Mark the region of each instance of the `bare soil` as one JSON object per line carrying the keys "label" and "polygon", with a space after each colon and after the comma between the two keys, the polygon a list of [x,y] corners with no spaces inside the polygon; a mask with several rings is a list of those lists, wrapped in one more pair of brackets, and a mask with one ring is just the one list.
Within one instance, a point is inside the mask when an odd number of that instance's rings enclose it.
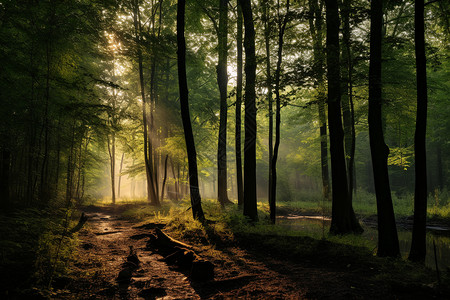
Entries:
{"label": "bare soil", "polygon": [[[65,288],[68,292],[60,298],[83,299],[378,299],[382,298],[393,299],[446,299],[445,294],[435,287],[415,282],[406,282],[399,280],[385,280],[379,275],[383,272],[376,263],[356,261],[350,256],[327,256],[328,250],[334,246],[326,241],[321,246],[323,252],[301,257],[292,256],[289,249],[281,250],[261,242],[261,236],[237,238],[236,243],[194,244],[194,250],[199,256],[214,263],[215,267],[215,276],[213,281],[197,282],[189,280],[189,272],[166,264],[162,256],[146,245],[150,233],[155,225],[139,226],[135,223],[120,218],[120,213],[112,208],[89,207],[85,210],[89,218],[86,228],[79,232],[80,244],[74,269],[75,278]],[[130,251],[130,245],[135,250],[140,261],[139,267],[132,272],[130,281],[118,282],[117,278]]]}

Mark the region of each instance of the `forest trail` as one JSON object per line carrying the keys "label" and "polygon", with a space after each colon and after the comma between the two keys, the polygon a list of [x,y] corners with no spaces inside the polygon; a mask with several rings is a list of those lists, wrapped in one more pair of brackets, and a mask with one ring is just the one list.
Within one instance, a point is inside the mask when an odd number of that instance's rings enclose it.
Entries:
{"label": "forest trail", "polygon": [[[148,237],[156,223],[150,223],[145,226],[120,218],[119,208],[90,206],[84,209],[89,218],[86,227],[79,232],[80,244],[75,266],[76,280],[70,285],[70,299],[250,299],[377,299],[385,297],[391,298],[395,291],[395,298],[406,299],[411,296],[411,292],[401,286],[393,288],[374,278],[380,272],[369,265],[348,264],[348,258],[324,257],[318,254],[314,257],[292,257],[277,253],[258,245],[258,237],[244,241],[240,240],[234,245],[195,245],[194,250],[201,257],[214,263],[215,280],[204,282],[197,282],[189,280],[189,272],[183,271],[173,266],[168,266],[161,255],[146,247]],[[130,251],[131,245],[141,262],[138,268],[133,271],[130,282],[118,282],[117,278]],[[420,287],[412,292],[416,295],[428,292]],[[157,226],[163,227],[164,223]]]}

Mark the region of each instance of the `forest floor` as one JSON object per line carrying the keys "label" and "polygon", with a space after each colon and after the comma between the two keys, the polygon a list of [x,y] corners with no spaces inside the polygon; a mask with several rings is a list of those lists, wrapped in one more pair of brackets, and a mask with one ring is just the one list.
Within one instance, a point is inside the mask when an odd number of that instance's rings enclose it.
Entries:
{"label": "forest floor", "polygon": [[[109,206],[104,207],[90,206],[83,209],[89,217],[87,226],[79,232],[80,243],[70,282],[64,286],[66,294],[59,294],[57,298],[86,299],[266,299],[426,299],[445,299],[449,290],[435,282],[435,273],[430,273],[429,280],[424,282],[421,276],[414,277],[416,266],[402,263],[392,260],[380,259],[360,253],[360,249],[353,249],[349,246],[343,248],[332,243],[303,237],[263,237],[257,234],[245,235],[236,234],[231,242],[218,239],[193,238],[185,237],[184,242],[191,244],[198,255],[214,264],[214,280],[199,282],[190,280],[188,272],[166,264],[162,255],[147,246],[148,237],[156,227],[163,228],[163,232],[171,235],[170,229],[164,229],[165,225],[148,220],[144,223],[136,223],[121,217],[122,208]],[[118,282],[117,278],[130,251],[131,245],[141,262],[138,269],[132,272],[130,281]]]}

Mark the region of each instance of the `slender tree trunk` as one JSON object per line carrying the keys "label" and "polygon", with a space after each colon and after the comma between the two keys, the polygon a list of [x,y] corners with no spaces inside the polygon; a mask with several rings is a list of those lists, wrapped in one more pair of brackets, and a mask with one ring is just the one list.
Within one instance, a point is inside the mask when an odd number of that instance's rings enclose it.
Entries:
{"label": "slender tree trunk", "polygon": [[391,196],[387,164],[387,160],[389,153],[389,149],[385,143],[383,134],[382,115],[381,109],[382,105],[381,65],[382,51],[382,0],[372,0],[371,5],[370,54],[369,79],[369,116],[368,114],[370,144],[372,160],[373,173],[377,203],[378,221],[378,256],[388,256],[395,257],[399,256],[399,245]]}
{"label": "slender tree trunk", "polygon": [[275,224],[276,216],[276,199],[277,177],[277,172],[276,168],[280,142],[281,109],[280,86],[281,69],[282,59],[282,55],[284,40],[284,35],[286,26],[288,21],[290,4],[289,0],[286,1],[286,15],[283,17],[280,16],[280,5],[278,0],[277,7],[278,19],[278,49],[277,64],[275,78],[276,109],[276,121],[275,144],[272,162],[272,184],[271,195],[269,195],[270,217],[272,223]]}
{"label": "slender tree trunk", "polygon": [[362,228],[356,219],[349,196],[343,140],[344,136],[341,118],[341,107],[339,55],[339,18],[337,2],[332,0],[326,0],[327,40],[328,89],[328,117],[330,132],[330,146],[332,177],[332,218],[330,232],[334,234],[357,233],[362,232]]}
{"label": "slender tree trunk", "polygon": [[240,4],[238,0],[237,9],[237,76],[236,99],[236,110],[235,117],[236,121],[235,128],[236,131],[235,136],[236,166],[237,191],[238,201],[238,206],[242,206],[244,199],[244,189],[243,184],[242,165],[241,142],[241,122],[242,100],[242,95],[243,73],[242,66],[243,68],[243,57],[242,40],[243,30],[242,9]]}
{"label": "slender tree trunk", "polygon": [[255,90],[256,72],[255,39],[255,34],[254,23],[252,13],[251,0],[239,0],[242,9],[245,29],[244,44],[246,58],[245,63],[246,84],[245,89],[245,136],[244,159],[244,215],[255,221],[258,219],[257,208],[256,171],[256,136],[257,132],[256,119],[256,94]]}
{"label": "slender tree trunk", "polygon": [[427,89],[426,66],[424,14],[424,0],[415,0],[415,41],[417,89],[417,111],[414,149],[415,153],[415,186],[414,209],[414,219],[411,249],[408,260],[424,262],[426,254],[426,227],[427,205],[427,176],[426,153],[426,135],[427,113]]}
{"label": "slender tree trunk", "polygon": [[124,155],[126,153],[122,153],[120,164],[119,172],[118,183],[118,191],[117,196],[120,200],[121,196],[121,183],[122,171],[123,167]]}
{"label": "slender tree trunk", "polygon": [[164,175],[162,184],[161,195],[160,201],[162,202],[164,199],[164,193],[167,177],[167,169],[168,159],[169,155],[166,155],[164,165]]}
{"label": "slender tree trunk", "polygon": [[135,32],[135,40],[137,48],[138,61],[139,73],[139,79],[141,94],[143,109],[143,119],[144,153],[144,157],[146,173],[147,183],[147,195],[148,201],[152,204],[156,205],[156,195],[154,187],[153,171],[152,160],[150,155],[149,157],[149,136],[148,129],[149,123],[147,114],[147,106],[145,94],[145,89],[143,69],[143,61],[141,45],[141,23],[139,9],[139,0],[134,0],[134,8],[133,16]]}
{"label": "slender tree trunk", "polygon": [[226,204],[230,203],[227,193],[227,152],[226,148],[227,140],[227,86],[228,82],[227,67],[227,60],[228,46],[227,42],[228,22],[228,0],[219,0],[219,19],[218,42],[218,56],[219,56],[217,68],[217,78],[220,94],[220,117],[217,159],[218,165],[218,200],[223,208]]}
{"label": "slender tree trunk", "polygon": [[270,6],[267,0],[262,1],[263,9],[264,33],[265,42],[266,58],[265,57],[266,67],[266,77],[267,99],[268,104],[269,124],[269,134],[268,138],[269,154],[269,169],[268,198],[269,206],[271,209],[271,204],[272,200],[271,198],[273,186],[273,126],[273,106],[272,89],[272,85],[270,49],[270,41],[271,23],[269,18],[270,12]]}
{"label": "slender tree trunk", "polygon": [[199,191],[197,164],[197,158],[190,117],[188,95],[188,90],[186,72],[186,47],[184,34],[185,22],[185,0],[178,0],[177,11],[177,44],[178,48],[177,52],[178,74],[179,87],[181,111],[183,125],[188,158],[191,205],[194,219],[202,221],[205,219],[201,204],[201,199]]}
{"label": "slender tree trunk", "polygon": [[321,165],[322,187],[322,194],[324,199],[331,200],[330,191],[328,159],[328,146],[326,106],[326,100],[324,80],[324,69],[323,65],[324,57],[323,37],[322,33],[323,29],[323,19],[322,14],[323,2],[316,0],[309,0],[309,7],[310,13],[309,20],[310,30],[313,41],[313,48],[314,62],[313,67],[316,78],[314,83],[318,94],[317,97],[319,118]]}

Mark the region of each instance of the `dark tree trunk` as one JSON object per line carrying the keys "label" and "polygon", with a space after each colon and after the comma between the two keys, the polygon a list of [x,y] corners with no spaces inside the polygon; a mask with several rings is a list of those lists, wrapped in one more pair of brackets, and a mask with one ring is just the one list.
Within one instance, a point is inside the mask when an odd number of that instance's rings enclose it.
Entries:
{"label": "dark tree trunk", "polygon": [[266,58],[265,57],[266,65],[266,77],[267,99],[268,103],[269,125],[269,134],[268,138],[269,154],[269,160],[268,193],[268,197],[269,207],[271,207],[271,199],[273,184],[273,166],[272,168],[273,160],[273,107],[272,88],[272,84],[270,50],[270,41],[271,25],[271,21],[269,17],[270,13],[270,6],[267,0],[262,1],[263,9],[264,33],[265,42]]}
{"label": "dark tree trunk", "polygon": [[414,261],[424,262],[426,254],[426,227],[427,205],[427,177],[426,154],[426,134],[427,112],[427,89],[426,66],[424,16],[424,0],[415,0],[415,42],[417,90],[417,110],[416,125],[414,149],[415,153],[415,186],[414,209],[414,219],[411,249],[409,256],[409,260]]}
{"label": "dark tree trunk", "polygon": [[229,203],[230,203],[227,193],[227,151],[226,147],[227,141],[227,86],[228,82],[227,67],[227,59],[228,47],[227,43],[228,21],[228,0],[219,0],[219,18],[218,41],[218,54],[217,77],[220,95],[220,117],[219,132],[217,157],[218,167],[218,200],[222,207]]}
{"label": "dark tree trunk", "polygon": [[244,194],[242,168],[241,140],[241,122],[242,100],[242,94],[243,72],[242,68],[243,66],[243,53],[242,42],[243,28],[242,11],[241,6],[238,2],[237,9],[237,76],[236,99],[236,112],[235,116],[236,120],[235,147],[236,155],[236,171],[237,187],[238,205],[241,206],[243,205]]}
{"label": "dark tree trunk", "polygon": [[161,195],[160,201],[162,202],[164,199],[164,193],[167,177],[167,169],[168,159],[169,155],[166,155],[164,165],[164,175],[162,184]]}
{"label": "dark tree trunk", "polygon": [[341,118],[341,107],[339,53],[339,18],[337,1],[327,0],[326,5],[327,35],[327,54],[328,76],[328,117],[330,133],[330,146],[332,177],[332,218],[330,232],[334,234],[357,233],[362,232],[362,229],[355,217],[349,196],[343,140],[344,137]]}
{"label": "dark tree trunk", "polygon": [[370,146],[372,158],[373,173],[377,203],[378,221],[378,256],[388,256],[395,257],[399,256],[399,245],[391,196],[389,178],[387,164],[387,160],[389,153],[389,149],[385,143],[383,134],[382,115],[382,96],[381,73],[382,43],[382,0],[372,0],[371,5],[370,54],[369,79],[369,116],[368,114]]}
{"label": "dark tree trunk", "polygon": [[280,86],[281,69],[284,38],[285,29],[288,21],[290,4],[289,0],[286,0],[286,15],[283,17],[280,16],[280,11],[279,2],[277,7],[279,20],[278,21],[278,40],[277,63],[275,78],[276,109],[276,122],[275,143],[273,157],[271,166],[272,168],[272,183],[271,194],[269,195],[270,217],[271,222],[274,224],[276,219],[276,199],[277,177],[277,172],[276,168],[280,142],[281,109]]}
{"label": "dark tree trunk", "polygon": [[342,73],[342,84],[343,88],[342,97],[342,107],[344,130],[344,140],[346,157],[349,192],[350,201],[352,202],[354,186],[353,187],[354,169],[355,135],[354,114],[353,108],[352,89],[352,61],[351,44],[350,13],[351,5],[349,0],[343,0],[342,5],[341,13],[343,24],[343,35],[342,64],[343,68]]}
{"label": "dark tree trunk", "polygon": [[194,219],[202,221],[205,219],[201,204],[201,199],[199,191],[197,164],[197,159],[193,133],[190,117],[188,95],[188,90],[186,74],[186,49],[184,33],[185,21],[185,0],[178,0],[177,11],[177,47],[178,45],[177,55],[179,90],[180,96],[181,114],[184,131],[186,145],[188,158],[189,171],[189,179],[190,189],[191,205]]}
{"label": "dark tree trunk", "polygon": [[245,29],[244,44],[246,58],[245,61],[245,72],[246,76],[245,91],[245,135],[244,158],[244,215],[255,221],[258,219],[257,208],[256,171],[256,136],[257,132],[256,119],[256,94],[255,90],[256,72],[255,39],[255,34],[254,23],[252,13],[251,0],[239,0],[242,9]]}
{"label": "dark tree trunk", "polygon": [[324,73],[323,64],[324,58],[323,51],[324,53],[322,30],[323,26],[322,7],[322,2],[319,4],[318,0],[309,0],[309,7],[310,13],[309,20],[310,30],[313,41],[313,50],[314,60],[313,67],[315,76],[315,80],[314,84],[318,94],[317,97],[319,117],[320,140],[321,156],[322,196],[327,200],[331,200],[329,179],[328,156],[328,144],[326,112],[325,113],[326,99],[324,81]]}

